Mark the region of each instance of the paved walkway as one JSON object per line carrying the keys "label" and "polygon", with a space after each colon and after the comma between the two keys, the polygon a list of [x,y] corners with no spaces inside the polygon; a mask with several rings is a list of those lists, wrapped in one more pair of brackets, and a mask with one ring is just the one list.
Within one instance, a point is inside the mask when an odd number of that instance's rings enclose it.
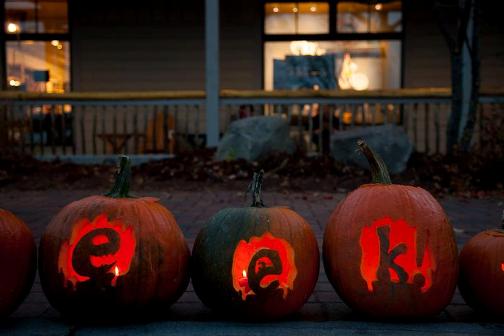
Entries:
{"label": "paved walkway", "polygon": [[[38,277],[29,296],[17,311],[6,321],[0,324],[0,334],[27,335],[100,335],[104,334],[124,335],[128,334],[191,335],[265,335],[269,334],[302,335],[356,334],[393,335],[409,334],[416,335],[441,334],[456,335],[504,335],[504,325],[478,316],[466,305],[460,295],[456,294],[451,304],[436,318],[428,322],[400,324],[372,322],[361,320],[344,304],[334,291],[321,266],[321,273],[313,295],[300,311],[288,320],[283,322],[253,324],[224,321],[202,305],[190,286],[177,303],[173,305],[166,321],[105,327],[77,326],[66,324],[55,310],[51,308],[42,291]],[[243,193],[231,192],[214,192],[206,190],[201,192],[143,193],[159,197],[162,203],[172,210],[191,247],[197,233],[207,219],[221,208],[245,205]],[[92,194],[92,191],[31,191],[27,192],[12,192],[0,194],[0,207],[11,210],[23,219],[32,229],[38,241],[49,220],[61,207],[70,202]],[[459,248],[474,234],[484,229],[498,226],[504,205],[502,200],[468,200],[444,199],[442,203],[454,225]],[[324,226],[333,208],[345,195],[320,193],[300,193],[282,194],[265,192],[264,198],[267,205],[286,205],[297,211],[311,223],[321,247]]]}

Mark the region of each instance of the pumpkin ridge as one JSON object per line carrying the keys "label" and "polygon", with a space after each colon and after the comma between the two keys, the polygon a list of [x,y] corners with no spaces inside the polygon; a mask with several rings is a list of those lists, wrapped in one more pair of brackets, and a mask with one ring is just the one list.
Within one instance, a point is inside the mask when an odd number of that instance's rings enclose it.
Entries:
{"label": "pumpkin ridge", "polygon": [[[279,208],[278,207],[276,211],[282,215],[283,221],[282,225],[284,226],[288,226],[289,224],[289,218],[288,218],[285,210],[279,210]],[[295,241],[293,238],[293,230],[289,230],[289,241]]]}

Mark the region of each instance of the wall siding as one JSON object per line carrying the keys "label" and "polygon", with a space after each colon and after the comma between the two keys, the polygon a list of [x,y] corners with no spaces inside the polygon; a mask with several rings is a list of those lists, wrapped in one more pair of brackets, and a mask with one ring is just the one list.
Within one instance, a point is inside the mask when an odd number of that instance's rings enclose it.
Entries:
{"label": "wall siding", "polygon": [[[405,1],[406,10],[405,16],[404,67],[404,87],[444,87],[451,86],[450,71],[450,54],[445,40],[442,35],[434,14],[432,1]],[[480,60],[481,82],[481,88],[504,87],[504,27],[501,16],[503,5],[492,2],[480,1],[481,5],[480,34]]]}
{"label": "wall siding", "polygon": [[404,52],[403,57],[404,67],[403,69],[404,87],[418,88],[419,87],[443,87],[450,86],[450,59],[448,47],[435,20],[434,14],[430,5],[422,1],[407,1],[405,4],[405,12],[404,19],[405,23]]}
{"label": "wall siding", "polygon": [[[79,91],[102,91],[204,89],[204,1],[146,1],[139,7],[126,3],[109,2],[90,0],[72,4],[72,59],[73,89]],[[229,0],[222,0],[221,9],[221,87],[247,89],[259,89],[261,85],[261,66],[260,13],[256,5],[246,4]]]}

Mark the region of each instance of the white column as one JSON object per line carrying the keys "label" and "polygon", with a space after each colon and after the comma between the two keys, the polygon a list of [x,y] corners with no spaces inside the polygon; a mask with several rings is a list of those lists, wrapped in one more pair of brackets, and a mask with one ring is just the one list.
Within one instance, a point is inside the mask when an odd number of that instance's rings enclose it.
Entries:
{"label": "white column", "polygon": [[206,123],[207,147],[217,147],[219,139],[219,93],[220,89],[219,80],[219,0],[205,0],[205,67],[206,107]]}

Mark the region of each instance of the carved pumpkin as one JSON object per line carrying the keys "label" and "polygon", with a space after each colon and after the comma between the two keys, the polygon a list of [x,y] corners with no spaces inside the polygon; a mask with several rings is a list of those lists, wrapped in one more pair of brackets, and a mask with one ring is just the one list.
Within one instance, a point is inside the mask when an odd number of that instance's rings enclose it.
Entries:
{"label": "carved pumpkin", "polygon": [[187,287],[189,279],[188,270],[189,250],[182,233],[171,213],[154,198],[136,198],[128,195],[131,170],[129,158],[124,155],[121,159],[120,167],[113,190],[104,196],[91,196],[65,206],[52,220],[41,239],[39,268],[42,287],[51,304],[63,314],[104,318],[126,314],[148,313],[155,310],[159,311],[177,300]]}
{"label": "carved pumpkin", "polygon": [[374,317],[396,318],[403,317],[411,318],[429,316],[437,314],[450,302],[456,286],[457,276],[457,249],[452,228],[440,204],[425,190],[417,187],[391,184],[389,174],[381,158],[372,151],[363,140],[359,140],[358,146],[368,159],[373,177],[373,183],[363,185],[348,195],[337,207],[330,218],[324,234],[323,257],[326,274],[339,295],[352,309]]}
{"label": "carved pumpkin", "polygon": [[34,239],[30,230],[23,221],[10,212],[0,208],[0,267],[1,271],[0,284],[0,318],[7,316],[17,308],[27,296],[33,284],[36,271],[36,248]]}
{"label": "carved pumpkin", "polygon": [[502,229],[488,230],[480,233],[471,239],[464,247],[460,255],[460,265],[459,288],[462,295],[468,304],[476,310],[481,312],[488,313],[495,316],[504,317],[504,224]]}
{"label": "carved pumpkin", "polygon": [[252,184],[253,200],[251,207],[223,209],[211,218],[207,225],[200,231],[194,244],[191,268],[192,280],[195,291],[204,304],[213,309],[230,314],[242,319],[272,319],[282,317],[298,310],[310,296],[317,280],[319,269],[319,253],[316,240],[310,225],[297,213],[287,208],[278,207],[266,208],[261,199],[262,172],[254,174],[254,180]]}

